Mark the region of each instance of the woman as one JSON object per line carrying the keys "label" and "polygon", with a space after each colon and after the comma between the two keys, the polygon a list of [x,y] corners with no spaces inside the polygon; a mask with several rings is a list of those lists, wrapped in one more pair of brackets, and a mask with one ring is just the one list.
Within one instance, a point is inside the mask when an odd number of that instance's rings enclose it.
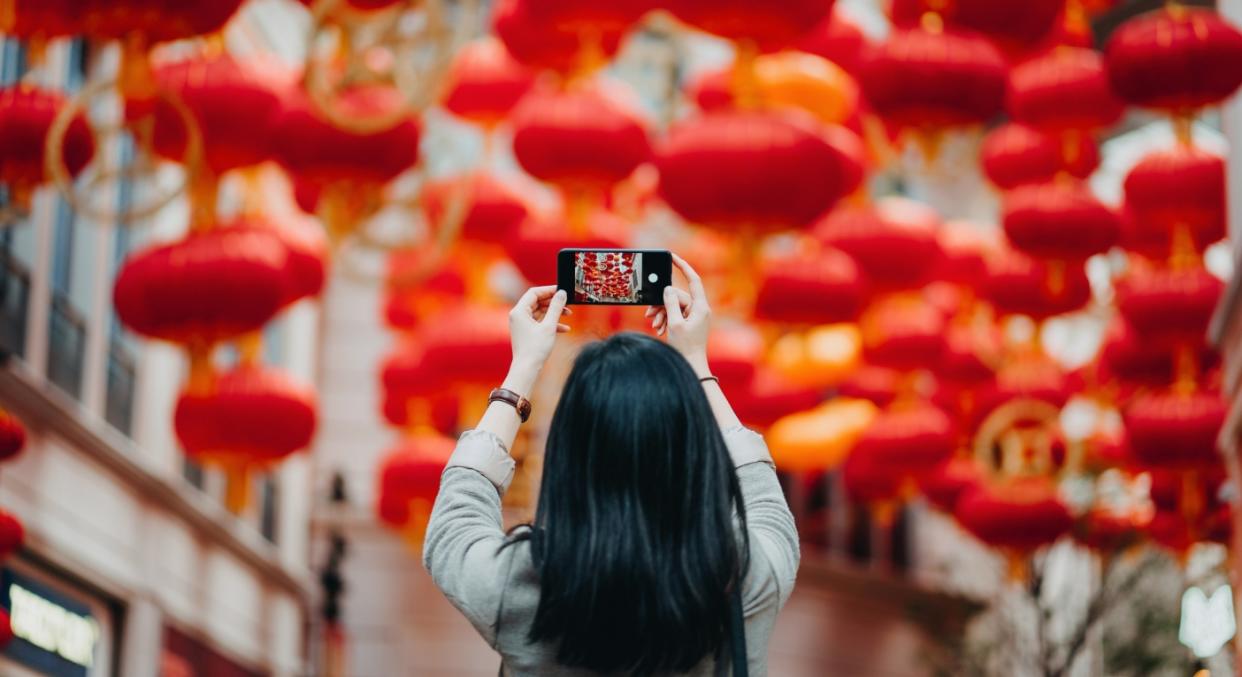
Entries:
{"label": "woman", "polygon": [[513,476],[514,463],[506,453],[530,407],[521,395],[529,393],[560,332],[566,298],[552,286],[530,289],[510,314],[514,362],[475,430],[465,432],[445,470],[424,542],[424,563],[443,592],[502,657],[502,674],[521,676],[617,674],[765,675],[767,643],[777,614],[792,590],[799,558],[798,536],[762,437],[742,427],[708,367],[706,347],[711,313],[699,275],[676,255],[674,261],[689,282],[689,292],[669,286],[662,306],[647,310],[658,335],[668,334],[668,344],[637,334],[622,334],[586,347],[576,359],[552,419],[546,447],[540,497],[533,525],[503,533],[500,498]]}

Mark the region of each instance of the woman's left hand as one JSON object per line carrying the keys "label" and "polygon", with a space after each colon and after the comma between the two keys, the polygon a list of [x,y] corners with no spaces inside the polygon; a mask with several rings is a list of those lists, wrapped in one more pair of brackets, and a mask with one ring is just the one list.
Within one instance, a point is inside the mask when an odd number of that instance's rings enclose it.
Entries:
{"label": "woman's left hand", "polygon": [[509,315],[509,321],[512,345],[513,367],[536,373],[540,370],[552,351],[557,333],[569,332],[570,327],[559,322],[562,315],[573,314],[565,307],[567,300],[565,292],[557,290],[555,285],[530,288],[514,306]]}

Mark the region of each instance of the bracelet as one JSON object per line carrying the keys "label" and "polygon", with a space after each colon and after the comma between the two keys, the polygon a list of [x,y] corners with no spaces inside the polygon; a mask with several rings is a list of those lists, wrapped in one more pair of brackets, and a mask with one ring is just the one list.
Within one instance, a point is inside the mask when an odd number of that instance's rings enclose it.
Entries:
{"label": "bracelet", "polygon": [[719,385],[719,378],[713,375],[708,375],[710,376],[703,377],[699,379],[700,383],[705,383],[708,381],[712,381]]}

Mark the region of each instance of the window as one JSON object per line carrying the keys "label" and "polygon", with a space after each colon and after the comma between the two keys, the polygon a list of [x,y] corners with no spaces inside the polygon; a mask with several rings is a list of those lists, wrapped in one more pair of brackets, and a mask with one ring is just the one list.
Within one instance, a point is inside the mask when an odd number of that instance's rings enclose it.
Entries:
{"label": "window", "polygon": [[[21,228],[28,234],[29,226],[25,224],[0,227],[0,355],[14,355],[24,358],[30,287],[30,270],[28,261],[21,260],[21,233],[16,229]],[[0,190],[0,200],[7,201],[7,191]],[[0,202],[0,210],[4,204]]]}
{"label": "window", "polygon": [[48,355],[47,376],[50,381],[75,398],[80,397],[85,352],[86,332],[86,320],[71,299],[71,284],[74,279],[73,263],[77,226],[73,213],[66,202],[60,201],[57,206],[51,276],[52,293],[48,337]]}
{"label": "window", "polygon": [[0,86],[8,86],[17,83],[27,71],[28,65],[25,45],[21,41],[14,39],[3,39],[0,43]]}
{"label": "window", "polygon": [[259,502],[259,530],[262,536],[270,542],[275,543],[277,539],[277,519],[279,494],[277,481],[274,474],[269,473],[260,477],[258,494]]}
{"label": "window", "polygon": [[[105,403],[105,419],[115,428],[128,436],[132,429],[134,396],[136,381],[136,360],[137,348],[131,336],[122,325],[114,310],[110,310]],[[114,278],[125,259],[135,246],[135,232],[126,224],[118,224],[114,242],[112,273]],[[119,211],[127,211],[132,201],[132,182],[126,178],[118,184],[117,206]],[[121,142],[119,152],[122,165],[128,165],[133,155],[132,144]]]}

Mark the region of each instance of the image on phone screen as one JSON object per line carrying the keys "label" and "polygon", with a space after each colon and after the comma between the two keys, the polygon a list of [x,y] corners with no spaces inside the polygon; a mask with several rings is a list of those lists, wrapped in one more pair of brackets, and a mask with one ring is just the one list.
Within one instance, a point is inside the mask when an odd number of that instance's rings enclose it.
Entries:
{"label": "image on phone screen", "polygon": [[584,305],[647,305],[661,303],[664,287],[668,285],[671,277],[671,255],[665,250],[642,250],[626,249],[618,250],[586,249],[579,250],[565,249],[558,254],[558,288],[567,291],[569,303]]}
{"label": "image on phone screen", "polygon": [[614,251],[602,252],[580,251],[575,253],[573,302],[581,304],[594,303],[632,304],[639,303],[642,285],[643,256],[642,252],[628,252]]}

